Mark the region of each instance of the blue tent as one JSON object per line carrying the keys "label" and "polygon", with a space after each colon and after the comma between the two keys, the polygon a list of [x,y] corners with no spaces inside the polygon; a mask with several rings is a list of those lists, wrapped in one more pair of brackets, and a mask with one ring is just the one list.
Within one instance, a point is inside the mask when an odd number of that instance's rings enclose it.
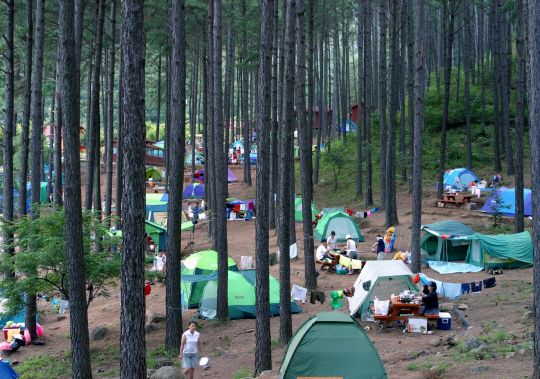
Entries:
{"label": "blue tent", "polygon": [[[504,216],[508,216],[515,217],[515,211],[516,189],[507,189],[506,187],[502,187],[498,190],[500,201],[500,211]],[[524,189],[523,194],[525,206],[524,207],[524,216],[532,216],[532,205],[531,201],[532,195],[532,191],[529,189]],[[497,208],[497,204],[493,199],[493,197],[489,197],[486,201],[484,205],[481,210],[490,214]]]}
{"label": "blue tent", "polygon": [[[443,185],[444,190],[449,186],[453,189],[460,190],[466,190],[473,181],[479,179],[473,172],[467,169],[463,168],[457,168],[453,169],[447,170],[444,176]],[[438,183],[436,187],[438,189]]]}
{"label": "blue tent", "polygon": [[[346,132],[356,131],[355,123],[348,120],[347,120],[345,124],[346,126]],[[340,131],[343,132],[343,124],[341,124],[340,127]]]}
{"label": "blue tent", "polygon": [[19,378],[20,377],[18,373],[12,368],[8,362],[0,362],[0,378],[5,379]]}

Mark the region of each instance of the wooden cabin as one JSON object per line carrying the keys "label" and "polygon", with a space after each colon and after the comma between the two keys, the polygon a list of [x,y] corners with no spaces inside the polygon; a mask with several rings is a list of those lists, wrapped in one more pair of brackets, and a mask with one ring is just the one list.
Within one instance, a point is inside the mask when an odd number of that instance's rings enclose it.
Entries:
{"label": "wooden cabin", "polygon": [[[55,124],[50,123],[52,124],[43,125],[43,134],[48,138],[52,137],[54,136],[54,132]],[[63,129],[61,129],[61,135],[62,133],[61,140],[61,150],[63,150]],[[80,132],[81,136],[83,134],[85,130],[83,126],[81,124],[80,128]],[[86,147],[80,143],[80,151],[86,151]]]}
{"label": "wooden cabin", "polygon": [[[357,126],[358,124],[358,116],[359,108],[358,104],[356,104],[350,107],[350,120],[356,124]],[[362,122],[364,118],[364,103],[362,103]]]}

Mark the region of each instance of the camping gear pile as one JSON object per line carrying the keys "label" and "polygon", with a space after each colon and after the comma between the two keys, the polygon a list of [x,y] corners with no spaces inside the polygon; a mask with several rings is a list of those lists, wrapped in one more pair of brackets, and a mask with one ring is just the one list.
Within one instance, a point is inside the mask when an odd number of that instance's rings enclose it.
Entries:
{"label": "camping gear pile", "polygon": [[244,221],[251,220],[253,216],[255,205],[254,201],[244,201],[236,199],[226,204],[227,210],[227,219],[230,220]]}

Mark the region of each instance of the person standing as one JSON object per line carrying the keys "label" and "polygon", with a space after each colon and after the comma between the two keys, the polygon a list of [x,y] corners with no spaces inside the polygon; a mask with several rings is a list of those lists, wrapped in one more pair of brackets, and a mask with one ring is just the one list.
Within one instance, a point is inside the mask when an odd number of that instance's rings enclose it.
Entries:
{"label": "person standing", "polygon": [[378,260],[384,260],[385,258],[385,246],[383,237],[381,235],[377,235],[377,242],[371,247],[373,248],[377,247],[376,253],[377,251]]}
{"label": "person standing", "polygon": [[182,336],[181,342],[180,353],[179,357],[182,361],[182,371],[186,379],[194,379],[194,373],[197,363],[197,355],[199,352],[203,354],[202,342],[200,337],[200,333],[195,330],[197,325],[195,321],[189,321],[189,328]]}

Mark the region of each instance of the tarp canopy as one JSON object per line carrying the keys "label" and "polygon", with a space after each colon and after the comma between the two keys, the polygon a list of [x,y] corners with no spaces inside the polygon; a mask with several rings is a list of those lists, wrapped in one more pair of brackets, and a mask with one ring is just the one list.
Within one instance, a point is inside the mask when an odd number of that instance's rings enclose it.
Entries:
{"label": "tarp canopy", "polygon": [[[412,280],[414,275],[402,260],[384,260],[382,261],[367,261],[356,281],[354,285],[355,289],[355,293],[353,297],[349,298],[349,311],[351,315],[359,312],[364,322],[371,312],[369,305],[369,301],[373,300],[375,296],[379,299],[388,300],[391,294],[398,294],[404,290],[418,291]],[[364,283],[370,283],[370,287],[364,288]]]}
{"label": "tarp canopy", "polygon": [[[304,377],[355,379],[359,378],[372,379],[387,379],[386,371],[377,350],[359,323],[344,312],[335,311],[319,313],[305,321],[295,333],[289,343],[283,359],[280,374],[281,379],[295,379]],[[334,362],[331,357],[334,352],[338,354],[344,353],[348,357]]]}
{"label": "tarp canopy", "polygon": [[160,249],[167,250],[167,231],[166,227],[164,227],[158,224],[148,220],[145,220],[145,233],[150,235],[152,239],[158,246],[158,250]]}
{"label": "tarp canopy", "polygon": [[[146,193],[146,211],[147,219],[151,211],[152,213],[159,212],[168,212],[168,201],[162,201],[163,194],[150,193]],[[154,221],[153,214],[150,218],[150,221]]]}
{"label": "tarp canopy", "polygon": [[346,213],[339,211],[333,211],[335,212],[325,213],[319,221],[313,235],[316,240],[321,241],[330,237],[332,230],[336,233],[337,242],[341,243],[346,241],[346,235],[350,234],[352,238],[355,242],[364,242],[364,237],[355,221]]}
{"label": "tarp canopy", "polygon": [[[443,189],[449,186],[453,189],[462,190],[466,190],[470,184],[474,181],[479,179],[473,172],[465,168],[456,168],[445,171],[447,172],[444,174],[443,185]],[[438,187],[438,183],[436,187]]]}
{"label": "tarp canopy", "polygon": [[[509,189],[505,187],[501,187],[500,189],[496,189],[492,192],[498,191],[500,201],[498,205],[493,195],[488,198],[481,210],[490,214],[492,214],[498,209],[505,216],[515,217],[515,210],[516,206],[515,202],[516,198],[516,189]],[[524,201],[524,216],[532,216],[532,191],[529,189],[524,189],[523,195]]]}
{"label": "tarp canopy", "polygon": [[236,175],[230,170],[232,169],[228,169],[228,181],[229,183],[234,181],[238,181],[238,179]]}
{"label": "tarp canopy", "polygon": [[[203,165],[204,163],[204,155],[200,153],[196,152],[195,153],[195,164],[198,165]],[[192,163],[192,158],[193,154],[194,153],[190,152],[188,153],[187,154],[184,163],[185,164],[191,165]]]}
{"label": "tarp canopy", "polygon": [[[301,222],[303,221],[303,217],[302,213],[303,211],[302,198],[296,198],[295,201],[295,222]],[[315,214],[316,216],[319,212],[314,203],[312,201],[311,206],[311,219],[314,220],[315,218]]]}
{"label": "tarp canopy", "polygon": [[[204,276],[217,272],[218,267],[217,258],[217,252],[212,250],[207,250],[194,253],[185,258],[181,274],[182,276],[182,282],[181,286],[184,290],[188,307],[197,307],[200,302],[202,292],[207,282],[203,280],[192,280],[188,281],[184,279],[189,275]],[[228,260],[228,270],[238,271],[238,267],[233,258],[229,257]]]}
{"label": "tarp canopy", "polygon": [[189,184],[184,190],[182,196],[185,199],[201,199],[205,197],[204,190],[204,184],[198,183],[192,183],[194,184]]}
{"label": "tarp canopy", "polygon": [[484,267],[487,265],[493,267],[497,266],[501,268],[515,268],[533,264],[533,247],[530,233],[526,231],[524,232],[515,234],[490,236],[477,233],[470,237],[471,242],[466,260],[469,264],[473,264],[477,266]]}
{"label": "tarp canopy", "polygon": [[[228,310],[230,319],[255,318],[255,300],[256,270],[229,271],[228,272]],[[216,318],[218,283],[216,274],[216,279],[207,282],[202,294],[199,309],[199,318],[212,320]],[[280,305],[280,298],[279,283],[273,276],[269,275],[270,287],[270,316],[274,316],[279,315]],[[298,313],[302,311],[291,298],[291,313]]]}
{"label": "tarp canopy", "polygon": [[467,226],[459,222],[451,220],[447,220],[436,223],[427,225],[422,225],[421,230],[427,231],[421,239],[421,249],[426,250],[426,259],[438,261],[449,261],[462,260],[466,258],[469,247],[469,241],[466,237],[474,234],[473,230]]}

